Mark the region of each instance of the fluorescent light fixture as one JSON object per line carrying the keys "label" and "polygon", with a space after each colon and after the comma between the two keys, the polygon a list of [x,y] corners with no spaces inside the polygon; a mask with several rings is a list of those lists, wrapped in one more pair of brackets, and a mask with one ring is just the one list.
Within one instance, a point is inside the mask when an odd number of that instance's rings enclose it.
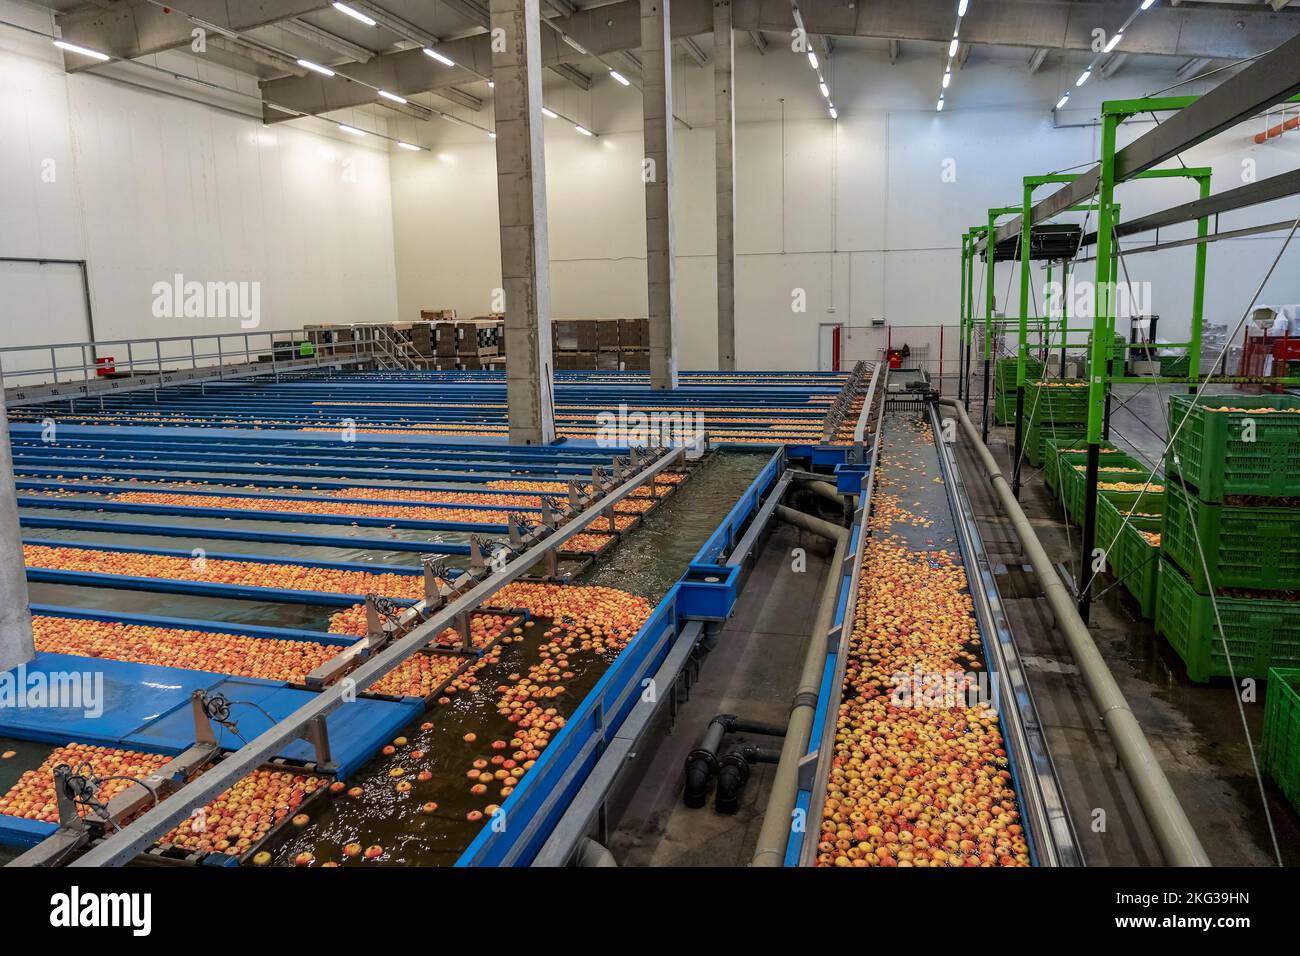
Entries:
{"label": "fluorescent light fixture", "polygon": [[958,47],[958,40],[955,36],[951,41],[948,54],[950,58],[956,55]]}
{"label": "fluorescent light fixture", "polygon": [[551,110],[543,106],[541,110],[544,116],[548,117],[553,119],[558,118],[558,114]]}
{"label": "fluorescent light fixture", "polygon": [[497,138],[497,134],[493,131],[488,131],[488,135],[491,139],[495,139]]}
{"label": "fluorescent light fixture", "polygon": [[493,80],[488,80],[489,89],[490,88],[494,89],[495,85],[495,84]]}
{"label": "fluorescent light fixture", "polygon": [[344,124],[338,124],[338,128],[343,131],[356,136],[362,137],[367,135],[366,131]]}
{"label": "fluorescent light fixture", "polygon": [[829,98],[829,90],[825,82],[820,82],[819,87],[821,94],[825,98]]}
{"label": "fluorescent light fixture", "polygon": [[970,0],[960,0],[958,7],[957,17],[961,18],[966,14]]}
{"label": "fluorescent light fixture", "polygon": [[53,45],[65,51],[103,61],[109,61],[111,57],[100,52],[79,46],[57,39],[53,41]]}
{"label": "fluorescent light fixture", "polygon": [[379,96],[391,101],[401,104],[405,104],[409,101],[405,98],[382,89],[377,92]]}
{"label": "fluorescent light fixture", "polygon": [[334,76],[335,72],[327,67],[315,63],[305,59],[300,58],[296,61],[298,65],[310,70],[326,76]]}
{"label": "fluorescent light fixture", "polygon": [[1085,84],[1091,75],[1091,68],[1084,70],[1077,80],[1076,83],[1076,87],[1080,87]]}
{"label": "fluorescent light fixture", "polygon": [[818,69],[819,65],[819,61],[814,50],[808,50],[807,56],[811,66],[814,69]]}
{"label": "fluorescent light fixture", "polygon": [[593,134],[591,131],[578,124],[574,124],[574,129],[581,134],[588,136],[592,136]]}
{"label": "fluorescent light fixture", "polygon": [[829,107],[829,112],[832,119],[835,120],[839,117],[836,109],[832,103]]}
{"label": "fluorescent light fixture", "polygon": [[946,71],[943,76],[942,81],[942,86],[945,90],[949,87],[951,79],[951,71]]}
{"label": "fluorescent light fixture", "polygon": [[1105,46],[1103,52],[1108,53],[1112,52],[1117,45],[1122,41],[1123,33],[1121,32],[1115,34]]}
{"label": "fluorescent light fixture", "polygon": [[1143,0],[1140,9],[1145,10],[1149,8],[1154,4],[1155,0]]}
{"label": "fluorescent light fixture", "polygon": [[945,102],[942,96],[937,100],[936,110],[941,112],[944,108]]}
{"label": "fluorescent light fixture", "polygon": [[1069,92],[1067,92],[1059,99],[1054,109],[1061,109],[1068,101],[1070,96]]}
{"label": "fluorescent light fixture", "polygon": [[427,47],[422,49],[425,54],[445,65],[454,67],[456,65],[453,60],[430,48]]}
{"label": "fluorescent light fixture", "polygon": [[396,145],[400,148],[412,151],[419,151],[422,147],[402,141],[398,141]]}
{"label": "fluorescent light fixture", "polygon": [[333,7],[340,12],[371,27],[376,26],[376,21],[367,15],[340,2],[334,2]]}
{"label": "fluorescent light fixture", "polygon": [[609,75],[623,86],[630,86],[630,81],[617,71],[611,69]]}

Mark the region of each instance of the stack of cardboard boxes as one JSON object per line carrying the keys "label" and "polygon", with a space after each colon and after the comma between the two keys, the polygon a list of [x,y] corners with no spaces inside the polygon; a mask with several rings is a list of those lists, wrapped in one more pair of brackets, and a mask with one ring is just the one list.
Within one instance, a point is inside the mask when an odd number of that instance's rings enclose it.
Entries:
{"label": "stack of cardboard boxes", "polygon": [[552,331],[554,366],[557,370],[593,370],[648,369],[648,324],[646,319],[609,319],[558,320],[553,322]]}

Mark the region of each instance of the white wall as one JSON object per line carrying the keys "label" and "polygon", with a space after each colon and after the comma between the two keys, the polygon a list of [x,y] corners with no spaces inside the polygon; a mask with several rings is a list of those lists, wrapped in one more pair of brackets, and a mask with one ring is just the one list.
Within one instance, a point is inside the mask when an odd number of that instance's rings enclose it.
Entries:
{"label": "white wall", "polygon": [[[178,274],[197,282],[259,282],[261,329],[294,328],[306,323],[391,320],[397,317],[388,149],[317,133],[330,127],[323,120],[263,127],[252,100],[177,81],[137,65],[106,68],[128,83],[88,73],[65,74],[61,53],[45,38],[0,25],[0,256],[87,259],[95,330],[98,340],[241,331],[241,317],[156,318],[153,286]],[[50,16],[9,0],[0,0],[0,19],[50,33]],[[252,79],[206,64],[199,68],[204,80],[256,92]],[[0,346],[26,344],[30,336],[15,329],[20,312],[11,308],[0,315]],[[163,56],[155,62],[194,73],[194,59]],[[160,85],[179,96],[140,87],[141,83]],[[54,316],[50,336],[62,327]],[[21,290],[5,288],[2,300]]]}
{"label": "white wall", "polygon": [[[1051,106],[1079,73],[1079,62],[1052,62],[1031,78],[1021,56],[973,60],[955,76],[943,114],[933,110],[944,56],[937,45],[905,44],[903,58],[891,67],[883,53],[840,45],[830,64],[839,123],[830,122],[806,60],[772,45],[763,57],[737,35],[736,277],[738,365],[753,368],[816,367],[816,325],[827,320],[860,327],[881,316],[895,326],[955,323],[959,289],[958,252],[961,232],[985,221],[988,206],[1019,204],[1022,177],[1095,162],[1100,142],[1095,118],[1101,100],[1146,95],[1172,83],[1170,64],[1150,72],[1134,66],[1111,80],[1096,79],[1076,92],[1054,126]],[[598,77],[589,95],[548,81],[547,103],[601,132],[589,140],[555,119],[545,123],[553,316],[572,317],[644,314],[646,308],[639,92]],[[400,315],[412,318],[420,308],[451,307],[470,315],[484,312],[499,278],[493,142],[477,131],[436,122],[424,133],[434,152],[396,156],[392,164]],[[711,73],[677,60],[676,111],[693,129],[676,126],[675,199],[681,366],[704,369],[716,363],[716,334]],[[1234,325],[1281,243],[1280,236],[1218,242],[1210,247],[1206,320]],[[1256,147],[1252,129],[1226,133],[1186,155],[1188,165],[1213,165],[1215,191],[1241,184],[1242,160],[1253,159],[1259,179],[1300,165],[1300,135]],[[1132,280],[1150,283],[1163,337],[1185,334],[1189,325],[1191,249],[1128,258]],[[1190,181],[1126,184],[1118,195],[1125,219],[1196,197]],[[1285,255],[1261,301],[1300,301],[1300,242]],[[1224,229],[1300,214],[1295,199],[1223,217]],[[999,310],[1005,306],[1008,265],[994,276]],[[791,312],[794,288],[807,290],[807,313]],[[948,158],[956,162],[956,182],[944,182],[941,173]],[[1124,128],[1124,142],[1150,125],[1135,121]]]}

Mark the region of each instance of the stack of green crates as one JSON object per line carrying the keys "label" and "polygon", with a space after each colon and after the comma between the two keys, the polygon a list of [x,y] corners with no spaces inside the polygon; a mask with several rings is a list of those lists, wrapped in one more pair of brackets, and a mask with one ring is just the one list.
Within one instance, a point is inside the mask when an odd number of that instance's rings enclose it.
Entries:
{"label": "stack of green crates", "polygon": [[1190,360],[1188,355],[1180,356],[1163,356],[1159,358],[1160,375],[1166,377],[1178,377],[1187,376],[1190,371]]}
{"label": "stack of green crates", "polygon": [[1300,811],[1300,669],[1271,668],[1269,672],[1262,740],[1262,768],[1275,782],[1293,805]]}
{"label": "stack of green crates", "polygon": [[[1104,463],[1097,476],[1098,484],[1115,483],[1129,484],[1140,488],[1146,485],[1148,494],[1163,494],[1165,481],[1162,476],[1127,456],[1120,460]],[[1070,467],[1061,470],[1061,484],[1059,494],[1069,518],[1077,524],[1082,525],[1085,517],[1087,482],[1086,470]],[[1098,494],[1099,498],[1114,492],[1099,488]],[[1110,469],[1104,466],[1110,464]]]}
{"label": "stack of green crates", "polygon": [[[1290,396],[1248,396],[1205,397],[1194,408],[1188,396],[1171,396],[1169,407],[1170,434],[1177,432],[1165,462],[1171,477],[1166,501],[1156,626],[1185,661],[1190,679],[1202,682],[1216,676],[1265,677],[1271,667],[1300,667],[1300,601],[1292,599],[1300,588],[1300,425],[1300,399]],[[1215,604],[1224,631],[1221,638],[1215,617]],[[1224,651],[1225,637],[1232,668]]]}
{"label": "stack of green crates", "polygon": [[[1006,425],[1014,422],[1016,406],[1016,387],[1018,371],[1016,358],[1003,358],[998,360],[993,384],[994,396],[995,424]],[[1026,383],[1042,378],[1043,364],[1039,360],[1027,358],[1025,363],[1026,371]]]}
{"label": "stack of green crates", "polygon": [[[1122,335],[1114,335],[1109,366],[1111,376],[1123,376],[1127,355],[1127,341]],[[1091,368],[1091,336],[1090,334],[1087,351],[1083,365],[1085,376]]]}
{"label": "stack of green crates", "polygon": [[[1043,461],[1041,466],[1045,483],[1055,496],[1060,497],[1060,487],[1065,471],[1075,465],[1087,463],[1087,443],[1085,435],[1063,439],[1050,439],[1045,442]],[[1099,467],[1104,469],[1110,466],[1139,467],[1137,462],[1110,442],[1102,441],[1099,445]]]}

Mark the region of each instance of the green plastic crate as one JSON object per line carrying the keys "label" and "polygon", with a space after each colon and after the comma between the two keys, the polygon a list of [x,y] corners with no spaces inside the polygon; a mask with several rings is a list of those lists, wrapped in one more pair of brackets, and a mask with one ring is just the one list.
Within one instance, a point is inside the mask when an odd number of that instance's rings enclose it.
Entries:
{"label": "green plastic crate", "polygon": [[1089,390],[1085,385],[1063,385],[1046,382],[1031,382],[1026,384],[1025,397],[1026,419],[1032,423],[1048,425],[1069,424],[1082,425],[1087,423]]}
{"label": "green plastic crate", "polygon": [[[1087,444],[1085,438],[1060,440],[1050,440],[1046,443],[1043,468],[1044,480],[1050,490],[1059,497],[1059,486],[1064,470],[1078,464],[1087,464]],[[1142,467],[1139,462],[1109,442],[1100,442],[1099,469],[1108,469],[1116,467]]]}
{"label": "green plastic crate", "polygon": [[[1014,424],[1016,403],[1017,360],[1013,358],[998,359],[994,381],[995,422],[1000,425]],[[1042,363],[1034,359],[1026,359],[1026,382],[1039,379],[1043,373]]]}
{"label": "green plastic crate", "polygon": [[[1083,524],[1086,490],[1086,473],[1072,468],[1062,472],[1063,478],[1061,485],[1060,495],[1070,519],[1079,524]],[[1113,472],[1102,469],[1098,471],[1098,483],[1111,482],[1119,482],[1134,483],[1140,485],[1146,481],[1150,473],[1146,470],[1136,474],[1124,472]],[[1152,482],[1153,489],[1163,490],[1164,479],[1158,475]],[[1099,489],[1099,493],[1105,493],[1105,489]]]}
{"label": "green plastic crate", "polygon": [[[1217,604],[1236,677],[1265,677],[1270,667],[1300,668],[1300,601],[1270,600],[1257,595],[1249,597],[1217,597]],[[1198,594],[1176,565],[1162,558],[1159,565],[1155,622],[1157,631],[1165,637],[1184,662],[1190,679],[1201,684],[1216,676],[1230,676],[1228,661],[1215,623],[1214,608],[1208,595]]]}
{"label": "green plastic crate", "polygon": [[[1265,590],[1300,589],[1300,508],[1276,507],[1240,507],[1202,502],[1174,480],[1168,483],[1163,546],[1165,553],[1188,575],[1198,593],[1209,593],[1212,584],[1214,588],[1238,587]],[[1210,573],[1208,583],[1197,544],[1197,537]]]}
{"label": "green plastic crate", "polygon": [[[1156,595],[1158,579],[1160,575],[1160,546],[1151,544],[1141,532],[1160,532],[1161,518],[1137,518],[1123,519],[1128,509],[1122,511],[1103,494],[1097,498],[1097,548],[1109,549],[1106,559],[1106,564],[1114,578],[1123,581],[1127,590],[1137,601],[1144,619],[1156,617]],[[1128,492],[1132,497],[1136,497],[1136,492]]]}
{"label": "green plastic crate", "polygon": [[1030,422],[1027,426],[1025,436],[1025,456],[1035,468],[1042,468],[1045,462],[1046,450],[1045,444],[1049,440],[1065,441],[1084,438],[1084,426],[1078,424],[1059,426],[1044,425],[1040,423]]}
{"label": "green plastic crate", "polygon": [[1272,778],[1293,805],[1300,811],[1300,669],[1271,668],[1268,673],[1265,713],[1261,746],[1263,771]]}
{"label": "green plastic crate", "polygon": [[[1277,412],[1265,413],[1208,411],[1202,406],[1245,408],[1300,409],[1300,398],[1288,395],[1250,396],[1236,395],[1203,397],[1193,409],[1190,396],[1170,395],[1168,410],[1170,436],[1192,409],[1167,454],[1166,469],[1182,476],[1204,502],[1222,502],[1226,496],[1247,495],[1273,497],[1300,496],[1300,412]],[[1254,441],[1245,441],[1244,425],[1248,418],[1254,421]]]}
{"label": "green plastic crate", "polygon": [[1171,377],[1186,376],[1190,374],[1190,358],[1185,355],[1182,356],[1165,356],[1159,358],[1160,376]]}

